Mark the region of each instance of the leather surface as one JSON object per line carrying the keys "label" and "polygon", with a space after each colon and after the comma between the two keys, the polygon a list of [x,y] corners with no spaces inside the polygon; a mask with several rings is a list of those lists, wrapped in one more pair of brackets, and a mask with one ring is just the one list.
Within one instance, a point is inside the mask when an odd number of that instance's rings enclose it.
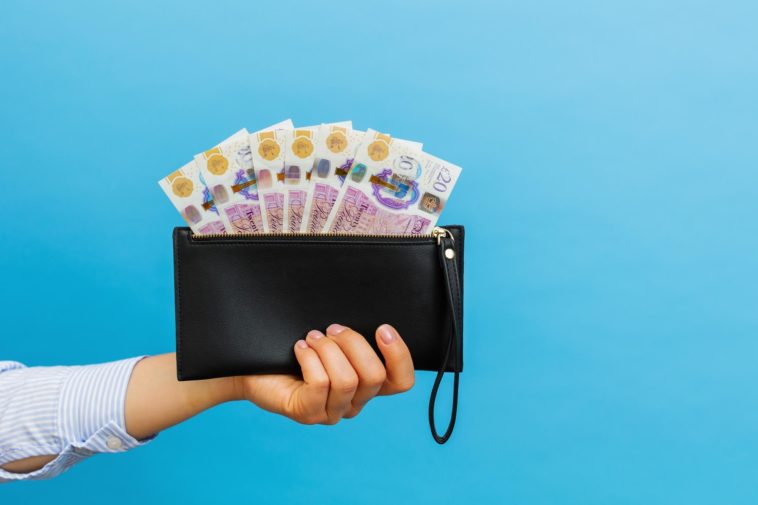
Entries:
{"label": "leather surface", "polygon": [[[438,250],[440,264],[444,273],[445,285],[452,316],[452,337],[448,342],[443,362],[447,364],[452,356],[453,363],[458,363],[459,345],[463,342],[457,337],[462,330],[462,287],[459,283],[460,276],[455,259],[455,255],[448,256],[449,252],[455,250],[455,242],[446,236],[440,238]],[[435,441],[440,444],[446,443],[452,434],[456,422],[459,391],[459,368],[454,373],[451,412],[447,427],[442,434],[438,432],[435,419],[435,410],[438,391],[446,368],[441,366],[435,379],[430,396],[428,411],[430,430]]]}
{"label": "leather surface", "polygon": [[[312,329],[324,330],[330,323],[344,324],[363,334],[376,351],[374,334],[377,327],[386,322],[395,326],[409,347],[417,370],[439,370],[452,334],[451,311],[436,240],[432,238],[368,238],[313,236],[195,238],[188,228],[175,228],[174,239],[177,367],[179,380],[262,373],[300,373],[293,351],[294,343]],[[455,238],[456,262],[458,274],[458,366],[462,370],[462,326],[464,229],[458,226],[447,226]],[[456,363],[448,363],[445,369],[453,372]]]}

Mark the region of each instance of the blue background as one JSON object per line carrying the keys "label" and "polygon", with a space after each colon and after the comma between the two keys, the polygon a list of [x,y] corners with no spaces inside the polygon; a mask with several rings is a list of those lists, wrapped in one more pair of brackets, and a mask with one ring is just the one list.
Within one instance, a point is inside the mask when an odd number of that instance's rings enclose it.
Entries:
{"label": "blue background", "polygon": [[54,481],[0,487],[2,502],[68,501],[82,503],[184,502],[299,503],[502,503],[551,504],[756,503],[758,499],[758,287],[758,197],[758,76],[755,2],[654,1],[498,2],[197,2],[33,2],[5,0],[0,31],[0,154],[3,206],[0,255],[1,357],[31,364],[78,364],[172,351],[174,334],[170,230],[182,221],[155,182],[239,127],[258,128],[290,116],[300,124],[343,119],[424,142],[429,151],[464,166],[464,173],[441,222],[467,225],[466,371],[462,378],[459,424],[450,444],[439,448],[429,436],[425,409],[433,374],[422,373],[410,394],[376,400],[361,416],[332,427],[304,427],[244,404],[224,405],[161,434],[152,444],[123,455],[94,457]]}

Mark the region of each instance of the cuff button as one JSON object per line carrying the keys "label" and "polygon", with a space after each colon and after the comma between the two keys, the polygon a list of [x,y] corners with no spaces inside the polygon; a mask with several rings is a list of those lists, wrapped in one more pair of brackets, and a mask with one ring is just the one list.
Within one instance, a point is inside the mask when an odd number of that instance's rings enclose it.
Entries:
{"label": "cuff button", "polygon": [[114,436],[109,436],[106,440],[106,444],[109,449],[114,450],[120,449],[122,446],[122,441],[118,438]]}

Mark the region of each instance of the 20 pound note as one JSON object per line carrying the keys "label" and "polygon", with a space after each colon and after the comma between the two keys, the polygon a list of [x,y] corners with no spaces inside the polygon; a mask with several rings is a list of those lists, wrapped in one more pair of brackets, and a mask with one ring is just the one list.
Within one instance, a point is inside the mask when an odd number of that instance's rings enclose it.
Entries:
{"label": "20 pound note", "polygon": [[364,133],[347,127],[336,125],[322,124],[319,128],[316,137],[313,165],[304,210],[304,223],[303,230],[310,233],[319,233],[323,231],[346,175],[351,166],[356,149]]}
{"label": "20 pound note", "polygon": [[[283,174],[284,194],[284,230],[291,233],[303,232],[306,204],[312,183],[314,163],[317,148],[323,142],[321,138],[323,130],[321,126],[309,126],[285,131],[285,153]],[[344,131],[349,130],[352,125],[351,120],[327,125],[321,125],[340,129]]]}
{"label": "20 pound note", "polygon": [[274,233],[280,233],[284,231],[284,193],[283,184],[285,133],[284,129],[277,129],[271,128],[254,133],[249,136],[250,146],[253,160],[253,164],[258,183],[258,190],[263,218],[264,231]]}

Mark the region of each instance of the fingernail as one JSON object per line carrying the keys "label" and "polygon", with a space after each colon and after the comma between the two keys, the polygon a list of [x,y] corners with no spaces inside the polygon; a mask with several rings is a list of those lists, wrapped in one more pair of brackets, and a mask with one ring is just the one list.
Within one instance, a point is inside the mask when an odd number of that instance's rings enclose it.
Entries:
{"label": "fingernail", "polygon": [[307,337],[312,339],[313,340],[317,340],[325,336],[324,335],[323,333],[317,330],[311,330],[307,335]]}
{"label": "fingernail", "polygon": [[390,344],[394,342],[397,338],[397,334],[395,330],[390,326],[386,324],[379,327],[378,333],[384,344]]}
{"label": "fingernail", "polygon": [[296,346],[302,349],[308,348],[309,347],[306,341],[301,339],[296,342]]}
{"label": "fingernail", "polygon": [[327,333],[331,335],[335,335],[341,332],[345,329],[345,327],[336,323],[331,325],[327,328]]}

